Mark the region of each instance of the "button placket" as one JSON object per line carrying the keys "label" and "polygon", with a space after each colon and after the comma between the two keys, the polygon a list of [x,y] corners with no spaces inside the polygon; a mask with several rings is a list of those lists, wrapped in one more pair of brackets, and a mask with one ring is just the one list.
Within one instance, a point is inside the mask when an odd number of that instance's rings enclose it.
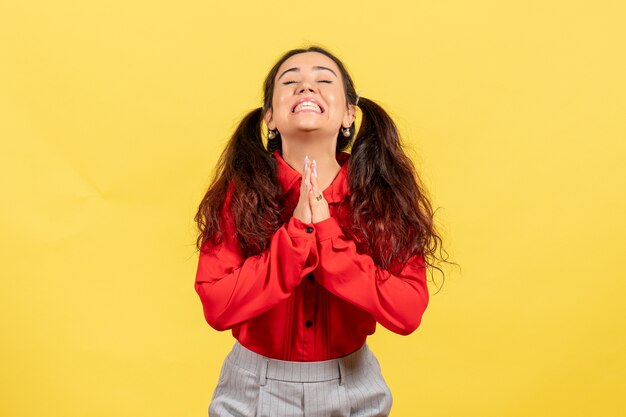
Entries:
{"label": "button placket", "polygon": [[[308,275],[309,282],[306,285],[307,290],[306,291],[303,305],[305,322],[304,324],[307,329],[311,329],[314,323],[314,319],[316,316],[318,305],[318,295],[317,286],[313,283],[314,276],[311,272]],[[306,337],[310,340],[310,346],[313,346],[313,338],[315,332],[311,331]]]}

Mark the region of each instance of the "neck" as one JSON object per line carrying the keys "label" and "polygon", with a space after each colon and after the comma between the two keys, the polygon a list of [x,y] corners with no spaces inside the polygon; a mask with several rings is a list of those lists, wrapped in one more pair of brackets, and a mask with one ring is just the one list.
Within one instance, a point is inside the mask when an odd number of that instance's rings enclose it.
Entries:
{"label": "neck", "polygon": [[329,177],[333,178],[342,166],[336,161],[336,140],[330,141],[321,141],[285,140],[283,137],[282,144],[282,158],[293,168],[302,174],[304,170],[304,159],[306,155],[311,160],[316,160],[318,175],[320,179]]}

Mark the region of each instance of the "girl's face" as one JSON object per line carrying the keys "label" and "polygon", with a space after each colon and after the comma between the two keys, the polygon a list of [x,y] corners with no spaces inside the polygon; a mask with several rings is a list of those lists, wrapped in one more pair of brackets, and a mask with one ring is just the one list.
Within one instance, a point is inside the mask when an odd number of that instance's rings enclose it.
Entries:
{"label": "girl's face", "polygon": [[278,130],[283,138],[295,136],[304,132],[318,132],[322,135],[335,138],[339,132],[340,127],[349,127],[354,120],[355,110],[353,104],[347,108],[341,73],[334,61],[325,55],[317,52],[307,52],[294,55],[287,59],[280,67],[276,75],[272,101],[272,108],[267,111],[265,118],[268,128]]}

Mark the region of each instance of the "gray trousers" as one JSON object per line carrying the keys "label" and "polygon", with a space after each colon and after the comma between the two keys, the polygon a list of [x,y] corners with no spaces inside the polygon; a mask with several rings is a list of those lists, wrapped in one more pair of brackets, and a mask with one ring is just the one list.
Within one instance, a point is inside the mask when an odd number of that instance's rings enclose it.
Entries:
{"label": "gray trousers", "polygon": [[241,416],[252,417],[343,417],[388,416],[392,405],[392,395],[381,373],[379,362],[366,343],[357,351],[341,358],[326,361],[306,362],[281,361],[260,355],[246,348],[237,341],[224,361],[209,407],[209,417]]}

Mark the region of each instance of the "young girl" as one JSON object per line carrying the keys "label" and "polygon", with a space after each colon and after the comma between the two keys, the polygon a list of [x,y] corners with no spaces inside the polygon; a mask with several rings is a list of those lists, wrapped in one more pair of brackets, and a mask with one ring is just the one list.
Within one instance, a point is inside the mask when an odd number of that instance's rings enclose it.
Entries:
{"label": "young girl", "polygon": [[[376,358],[365,341],[374,332],[377,323],[402,336],[412,333],[419,325],[429,300],[426,278],[426,259],[433,258],[439,237],[434,229],[432,209],[411,161],[402,150],[397,129],[385,111],[372,101],[357,95],[351,78],[341,61],[322,47],[290,50],[279,59],[265,79],[263,105],[245,116],[219,159],[216,178],[203,198],[195,218],[200,232],[197,243],[200,252],[195,284],[208,324],[218,331],[231,330],[236,342],[225,359],[209,408],[210,416],[388,416],[393,400]],[[357,105],[363,113],[360,129],[355,133],[355,117]],[[263,120],[268,127],[267,146],[263,142],[261,127]],[[343,151],[353,142],[350,154]]]}

